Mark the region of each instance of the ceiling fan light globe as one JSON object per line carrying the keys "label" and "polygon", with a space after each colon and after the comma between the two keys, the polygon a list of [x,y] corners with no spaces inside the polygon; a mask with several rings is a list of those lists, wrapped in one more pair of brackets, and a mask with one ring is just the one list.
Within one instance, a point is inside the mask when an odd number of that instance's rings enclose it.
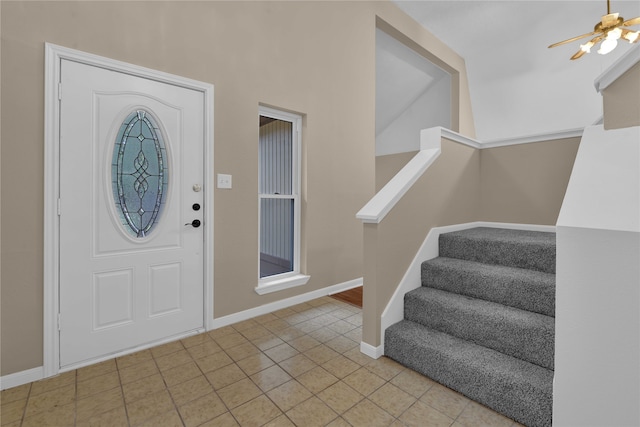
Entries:
{"label": "ceiling fan light globe", "polygon": [[584,44],[580,45],[580,49],[584,52],[586,53],[590,53],[591,49],[591,47],[595,44],[591,41]]}
{"label": "ceiling fan light globe", "polygon": [[620,38],[622,34],[622,29],[618,27],[613,29],[608,32],[606,38],[608,39],[612,39],[616,40]]}
{"label": "ceiling fan light globe", "polygon": [[631,43],[634,43],[638,38],[640,36],[640,32],[635,31],[629,31],[624,37],[625,39]]}
{"label": "ceiling fan light globe", "polygon": [[617,39],[611,38],[607,38],[601,43],[600,48],[597,52],[602,55],[603,55],[607,54],[613,50],[614,50],[617,45]]}

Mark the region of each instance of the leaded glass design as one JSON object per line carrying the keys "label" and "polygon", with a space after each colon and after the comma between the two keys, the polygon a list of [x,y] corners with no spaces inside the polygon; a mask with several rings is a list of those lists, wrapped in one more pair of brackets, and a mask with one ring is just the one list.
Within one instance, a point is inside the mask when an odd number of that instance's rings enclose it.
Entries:
{"label": "leaded glass design", "polygon": [[135,238],[143,238],[150,234],[158,221],[164,205],[168,188],[168,181],[167,156],[162,134],[153,116],[144,110],[136,110],[128,115],[121,125],[116,138],[113,153],[111,172],[113,195],[120,219],[126,231]]}

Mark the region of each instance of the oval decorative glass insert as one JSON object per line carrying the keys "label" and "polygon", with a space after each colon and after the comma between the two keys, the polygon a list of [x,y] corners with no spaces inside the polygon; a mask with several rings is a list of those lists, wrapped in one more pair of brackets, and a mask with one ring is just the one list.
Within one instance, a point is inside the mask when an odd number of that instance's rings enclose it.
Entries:
{"label": "oval decorative glass insert", "polygon": [[116,138],[113,153],[111,170],[112,188],[115,202],[120,219],[126,231],[133,237],[142,238],[150,234],[159,220],[165,201],[168,188],[168,174],[165,144],[158,126],[151,114],[144,110],[136,110],[128,115],[121,125]]}

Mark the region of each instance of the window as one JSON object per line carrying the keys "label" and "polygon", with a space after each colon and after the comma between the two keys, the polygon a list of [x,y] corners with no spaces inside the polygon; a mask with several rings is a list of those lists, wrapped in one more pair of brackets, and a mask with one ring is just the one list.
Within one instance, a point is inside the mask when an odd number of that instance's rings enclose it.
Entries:
{"label": "window", "polygon": [[259,111],[258,172],[259,222],[259,280],[256,292],[262,294],[305,284],[310,278],[300,273],[300,221],[301,213],[300,200],[301,116],[260,106]]}
{"label": "window", "polygon": [[163,208],[166,196],[168,183],[168,174],[165,148],[161,132],[152,115],[144,110],[136,110],[129,114],[121,125],[117,135],[113,151],[111,170],[112,178],[112,189],[121,222],[131,236],[137,238],[144,238],[152,231],[157,222]]}

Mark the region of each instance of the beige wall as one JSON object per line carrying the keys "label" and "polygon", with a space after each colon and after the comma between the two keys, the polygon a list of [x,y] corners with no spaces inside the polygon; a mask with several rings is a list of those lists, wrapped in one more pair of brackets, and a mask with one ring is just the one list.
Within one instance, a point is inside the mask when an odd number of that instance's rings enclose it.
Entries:
{"label": "beige wall", "polygon": [[567,139],[525,144],[480,150],[481,176],[481,202],[479,219],[485,221],[533,224],[555,225],[569,180],[579,144],[580,138]]}
{"label": "beige wall", "polygon": [[[439,226],[478,221],[555,225],[562,203],[579,144],[580,137],[479,150],[443,139],[441,155],[380,223],[364,225],[364,278],[365,282],[363,324],[363,341],[375,347],[380,345],[381,328],[380,317],[430,229]],[[376,160],[376,184],[378,190],[401,169],[415,153],[404,153],[397,155],[379,156]]]}
{"label": "beige wall", "polygon": [[[52,43],[215,84],[215,173],[233,174],[233,190],[215,190],[215,270],[214,317],[218,317],[363,276],[362,226],[354,215],[375,192],[375,38],[376,16],[447,66],[460,86],[454,90],[460,132],[474,133],[464,61],[389,2],[117,2],[0,2],[1,9],[2,170],[1,375],[6,375],[42,365],[43,257],[43,184],[44,42]],[[260,296],[256,294],[258,244],[257,225],[257,107],[261,103],[303,113],[303,271],[312,277],[305,287]]]}
{"label": "beige wall", "polygon": [[[517,222],[535,224],[555,225],[579,145],[580,137],[485,149],[480,150],[480,203],[478,220],[500,222]],[[376,191],[379,191],[417,152],[409,152],[375,157]]]}
{"label": "beige wall", "polygon": [[417,151],[408,152],[378,156],[375,158],[375,170],[376,192],[383,188],[389,181],[392,178],[416,155]]}
{"label": "beige wall", "polygon": [[363,341],[373,346],[380,346],[380,316],[387,304],[430,229],[435,227],[477,220],[480,190],[480,151],[470,147],[443,139],[441,155],[379,224],[365,224],[364,231],[365,253],[363,332]]}
{"label": "beige wall", "polygon": [[602,91],[604,114],[604,129],[614,129],[635,126],[640,126],[640,62],[634,65],[615,81]]}

